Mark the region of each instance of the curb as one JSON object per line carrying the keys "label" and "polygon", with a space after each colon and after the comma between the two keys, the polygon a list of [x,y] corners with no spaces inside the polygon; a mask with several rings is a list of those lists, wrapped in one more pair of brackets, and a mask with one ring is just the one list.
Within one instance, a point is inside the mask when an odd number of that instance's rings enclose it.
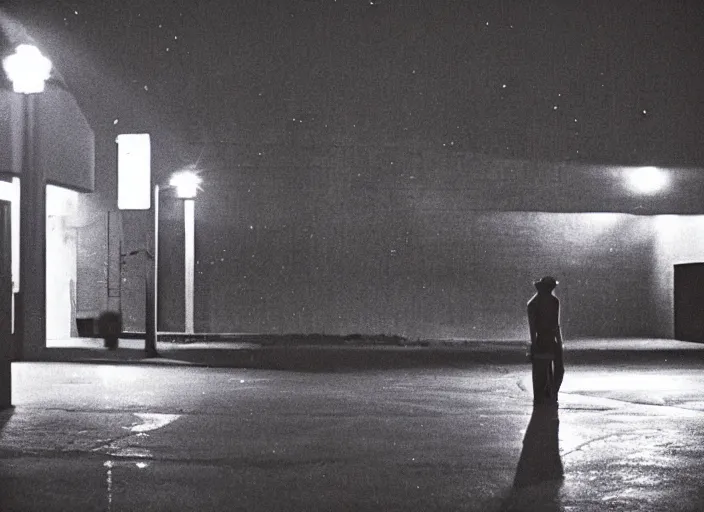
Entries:
{"label": "curb", "polygon": [[[523,348],[511,347],[500,347],[489,350],[481,348],[387,347],[263,346],[264,347],[227,349],[217,348],[170,348],[161,351],[158,358],[144,357],[143,350],[131,349],[119,349],[115,352],[97,349],[50,349],[32,361],[104,364],[136,364],[160,366],[184,366],[302,371],[339,371],[417,368],[467,368],[479,365],[530,365]],[[564,350],[565,364],[573,366],[603,364],[613,365],[634,364],[674,366],[704,366],[704,347],[681,348],[633,349],[578,348]]]}

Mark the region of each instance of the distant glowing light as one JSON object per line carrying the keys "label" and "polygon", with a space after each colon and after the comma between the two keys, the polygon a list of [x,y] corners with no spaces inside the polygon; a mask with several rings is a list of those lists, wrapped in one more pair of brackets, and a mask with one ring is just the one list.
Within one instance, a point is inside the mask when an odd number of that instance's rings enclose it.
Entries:
{"label": "distant glowing light", "polygon": [[628,185],[633,191],[644,194],[652,194],[664,189],[667,185],[669,180],[667,174],[661,170],[655,167],[642,167],[630,171],[627,176],[627,181]]}
{"label": "distant glowing light", "polygon": [[14,54],[7,56],[3,61],[3,67],[8,79],[12,82],[14,92],[26,94],[39,93],[44,91],[45,83],[50,77],[52,66],[51,61],[43,55],[38,48],[32,45],[25,44],[21,44],[17,46]]}
{"label": "distant glowing light", "polygon": [[181,171],[173,175],[170,181],[170,186],[175,187],[177,196],[178,198],[187,199],[194,199],[200,187],[202,180],[194,171]]}

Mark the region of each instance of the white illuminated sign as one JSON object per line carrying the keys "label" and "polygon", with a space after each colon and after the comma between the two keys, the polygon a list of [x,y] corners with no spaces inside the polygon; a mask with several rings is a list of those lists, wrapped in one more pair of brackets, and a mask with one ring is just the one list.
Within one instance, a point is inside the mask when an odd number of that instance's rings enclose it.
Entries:
{"label": "white illuminated sign", "polygon": [[117,137],[118,151],[118,209],[123,210],[145,210],[150,208],[151,204],[151,151],[149,134],[122,134]]}

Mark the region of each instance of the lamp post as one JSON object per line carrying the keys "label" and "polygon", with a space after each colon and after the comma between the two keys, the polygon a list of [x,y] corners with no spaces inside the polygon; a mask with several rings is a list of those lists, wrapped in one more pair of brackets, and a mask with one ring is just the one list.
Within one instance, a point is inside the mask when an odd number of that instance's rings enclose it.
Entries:
{"label": "lamp post", "polygon": [[184,299],[185,307],[184,314],[185,321],[184,333],[189,334],[194,334],[194,287],[195,265],[195,215],[194,202],[201,180],[194,171],[183,171],[175,174],[171,179],[170,185],[176,188],[176,196],[184,201],[184,259],[185,263],[184,272]]}
{"label": "lamp post", "polygon": [[148,357],[158,357],[157,344],[158,306],[158,256],[159,218],[159,195],[160,189],[158,184],[153,187],[153,203],[154,213],[153,217],[154,229],[154,245],[152,253],[147,252],[147,265],[151,259],[152,269],[147,268],[145,274],[145,303],[146,307],[145,314],[145,355]]}
{"label": "lamp post", "polygon": [[23,352],[41,351],[46,345],[46,183],[43,167],[36,163],[35,102],[35,95],[44,91],[45,83],[50,77],[52,63],[34,45],[20,44],[14,53],[3,60],[3,67],[13,87],[13,91],[22,95],[23,117],[22,157],[20,184],[20,290],[17,308],[17,330]]}

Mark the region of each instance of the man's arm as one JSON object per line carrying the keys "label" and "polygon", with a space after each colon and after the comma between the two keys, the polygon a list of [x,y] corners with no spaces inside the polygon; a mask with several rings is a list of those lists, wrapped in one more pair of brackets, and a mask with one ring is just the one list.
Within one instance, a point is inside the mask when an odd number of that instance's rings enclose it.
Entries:
{"label": "man's arm", "polygon": [[535,316],[536,314],[535,307],[533,307],[533,304],[529,303],[527,309],[528,320],[529,324],[530,336],[531,344],[535,343],[536,339],[536,320]]}
{"label": "man's arm", "polygon": [[536,331],[535,327],[536,323],[535,318],[535,312],[534,308],[531,303],[529,303],[527,309],[528,320],[530,333],[530,342],[526,348],[526,357],[532,364],[533,360],[533,348],[536,338]]}

